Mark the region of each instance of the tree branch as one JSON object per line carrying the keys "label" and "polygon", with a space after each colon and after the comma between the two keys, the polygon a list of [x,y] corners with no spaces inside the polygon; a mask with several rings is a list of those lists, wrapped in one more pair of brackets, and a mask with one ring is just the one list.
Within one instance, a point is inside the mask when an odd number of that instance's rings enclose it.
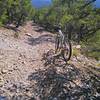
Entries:
{"label": "tree branch", "polygon": [[83,9],[92,3],[96,1],[97,0],[88,0],[90,1],[86,2],[87,3],[80,8]]}

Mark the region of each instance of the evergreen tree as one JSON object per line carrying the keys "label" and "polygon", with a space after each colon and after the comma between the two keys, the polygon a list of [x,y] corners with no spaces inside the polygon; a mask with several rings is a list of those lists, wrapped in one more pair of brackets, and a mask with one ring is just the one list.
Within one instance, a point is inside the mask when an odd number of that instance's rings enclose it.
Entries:
{"label": "evergreen tree", "polygon": [[32,18],[30,16],[33,14],[34,10],[31,4],[31,1],[29,0],[4,0],[6,1],[2,0],[0,2],[0,7],[3,9],[0,9],[0,24],[5,24],[3,25],[10,24],[15,24],[17,28],[18,26],[19,28],[19,24],[20,26],[24,21],[25,23],[25,19],[26,21],[29,17]]}

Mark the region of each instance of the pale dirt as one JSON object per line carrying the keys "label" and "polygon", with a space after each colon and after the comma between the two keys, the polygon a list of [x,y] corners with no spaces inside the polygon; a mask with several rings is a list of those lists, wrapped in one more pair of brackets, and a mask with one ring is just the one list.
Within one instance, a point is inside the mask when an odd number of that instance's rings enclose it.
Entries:
{"label": "pale dirt", "polygon": [[[29,76],[34,72],[39,69],[45,69],[43,61],[41,60],[43,56],[43,54],[48,52],[49,50],[54,49],[54,35],[49,32],[41,30],[41,28],[35,25],[32,26],[30,21],[27,25],[24,26],[19,28],[20,32],[19,33],[19,38],[14,38],[14,31],[4,28],[0,28],[0,95],[4,95],[5,96],[10,97],[17,93],[21,93],[22,89],[23,90],[22,88],[20,92],[20,89],[16,90],[15,87],[27,87],[30,85],[30,81],[28,79]],[[79,60],[74,57],[71,58],[71,62],[70,60],[69,63],[74,64],[77,68],[82,69],[82,67],[90,66],[93,65],[95,66],[97,62],[94,60],[90,61],[85,57],[81,55],[79,56]],[[28,96],[31,96],[31,92],[27,93]],[[61,68],[57,69],[60,70]],[[99,72],[98,76],[100,74]],[[78,81],[77,79],[76,81]],[[13,100],[15,100],[14,98]],[[23,98],[22,100],[24,100]],[[77,83],[78,85],[78,82]]]}
{"label": "pale dirt", "polygon": [[43,68],[43,64],[41,60],[43,55],[43,53],[45,53],[49,50],[54,48],[54,39],[52,34],[48,32],[45,31],[37,32],[34,30],[38,30],[37,26],[31,26],[31,25],[29,22],[26,26],[18,28],[22,31],[19,34],[19,38],[14,38],[14,32],[11,30],[3,28],[0,29],[0,79],[1,77],[0,83],[0,87],[2,90],[4,86],[12,84],[17,84],[21,83],[25,85],[29,84],[28,80],[27,82],[28,77],[31,73],[37,69],[41,68],[41,69]]}

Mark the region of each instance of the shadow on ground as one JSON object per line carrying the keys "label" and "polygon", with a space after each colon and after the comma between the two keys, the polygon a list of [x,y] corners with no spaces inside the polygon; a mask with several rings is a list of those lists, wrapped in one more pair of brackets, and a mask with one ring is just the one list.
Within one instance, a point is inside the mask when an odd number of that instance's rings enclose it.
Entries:
{"label": "shadow on ground", "polygon": [[[0,97],[1,98],[0,100],[100,100],[100,78],[97,76],[96,76],[88,70],[89,71],[85,71],[85,72],[79,69],[75,66],[72,64],[64,63],[62,59],[61,59],[50,57],[52,55],[47,54],[49,53],[43,55],[43,59],[44,65],[43,69],[39,69],[35,71],[28,76],[28,80],[30,83],[30,85],[26,87],[26,86],[22,85],[24,84],[13,85],[13,87],[11,91],[14,93],[15,91],[15,94],[9,99],[4,98],[6,97]],[[8,89],[9,90],[12,88]],[[54,59],[56,60],[53,60]]]}
{"label": "shadow on ground", "polygon": [[[47,61],[44,63],[47,63],[44,68],[43,70],[40,69],[34,72],[30,75],[29,75],[28,79],[31,83],[33,94],[35,100],[99,100],[100,98],[100,94],[99,96],[100,89],[99,78],[95,76],[91,73],[88,74],[77,68],[74,65],[70,64],[63,63],[61,67],[61,63],[57,62],[57,61],[49,63],[46,62],[48,62],[48,57],[43,60]],[[60,63],[60,67],[58,66]],[[54,64],[57,63],[59,64]],[[50,62],[50,58],[49,61]]]}
{"label": "shadow on ground", "polygon": [[21,31],[17,28],[13,26],[11,26],[7,25],[9,26],[5,26],[3,27],[14,31],[14,32],[18,32]]}
{"label": "shadow on ground", "polygon": [[47,42],[51,42],[54,43],[54,37],[51,35],[43,35],[36,38],[30,37],[28,39],[28,44],[33,46],[37,45],[41,43]]}
{"label": "shadow on ground", "polygon": [[36,32],[40,32],[41,33],[45,31],[46,30],[42,27],[37,27],[39,28],[35,29]]}

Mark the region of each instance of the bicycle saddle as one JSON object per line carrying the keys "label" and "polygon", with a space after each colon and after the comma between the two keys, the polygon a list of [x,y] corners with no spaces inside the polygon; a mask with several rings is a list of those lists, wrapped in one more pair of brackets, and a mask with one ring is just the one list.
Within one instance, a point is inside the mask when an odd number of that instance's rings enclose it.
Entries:
{"label": "bicycle saddle", "polygon": [[60,25],[58,26],[59,25],[54,25],[54,30],[56,31],[61,30],[61,26]]}

